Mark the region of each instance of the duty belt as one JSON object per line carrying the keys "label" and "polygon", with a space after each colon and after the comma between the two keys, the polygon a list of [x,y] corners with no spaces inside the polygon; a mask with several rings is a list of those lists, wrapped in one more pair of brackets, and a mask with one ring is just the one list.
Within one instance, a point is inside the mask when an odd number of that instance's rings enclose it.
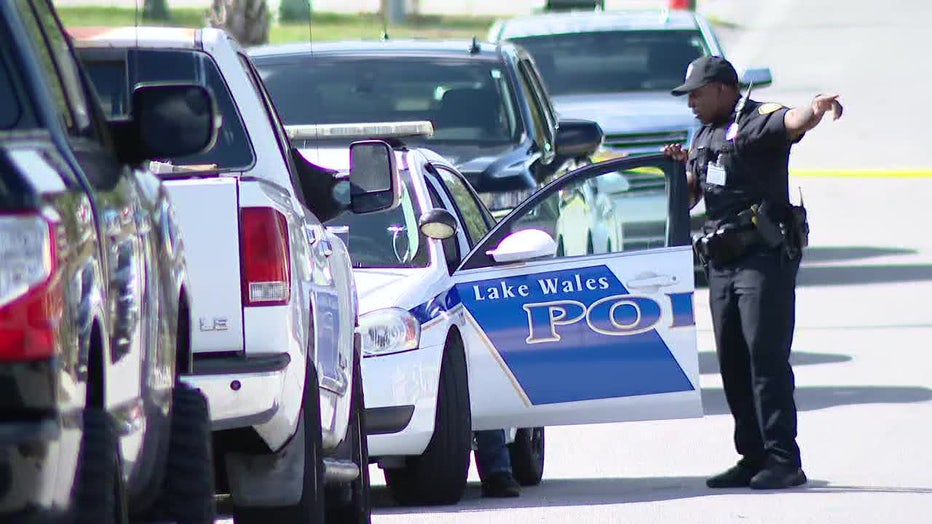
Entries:
{"label": "duty belt", "polygon": [[743,225],[725,224],[704,235],[699,235],[694,238],[693,246],[703,264],[712,263],[716,265],[722,265],[727,264],[739,258],[749,252],[754,247],[764,245],[763,239],[757,229],[751,225]]}

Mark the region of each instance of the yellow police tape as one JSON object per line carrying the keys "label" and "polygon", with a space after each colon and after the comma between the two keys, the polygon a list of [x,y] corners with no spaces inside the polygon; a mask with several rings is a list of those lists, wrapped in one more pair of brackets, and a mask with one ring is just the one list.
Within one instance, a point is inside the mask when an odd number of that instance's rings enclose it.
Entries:
{"label": "yellow police tape", "polygon": [[851,169],[847,170],[837,169],[794,169],[789,173],[793,176],[802,177],[839,177],[862,178],[928,178],[932,177],[932,169],[926,168],[918,168],[900,169],[895,168],[891,169]]}

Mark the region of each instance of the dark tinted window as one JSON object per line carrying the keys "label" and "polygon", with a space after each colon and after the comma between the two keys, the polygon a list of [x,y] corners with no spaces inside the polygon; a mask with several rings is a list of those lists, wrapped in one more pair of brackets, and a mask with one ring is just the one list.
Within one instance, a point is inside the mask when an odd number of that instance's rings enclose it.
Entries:
{"label": "dark tinted window", "polygon": [[83,88],[77,62],[55,17],[47,0],[39,0],[32,3],[38,16],[38,21],[41,25],[44,32],[48,48],[53,54],[56,65],[75,120],[75,128],[71,130],[82,133],[90,129],[90,107]]}
{"label": "dark tinted window", "polygon": [[42,70],[43,76],[51,92],[56,111],[63,124],[70,130],[75,129],[75,117],[72,112],[66,94],[66,90],[54,61],[53,54],[48,45],[42,31],[40,23],[37,19],[28,2],[20,1],[18,4],[23,23],[23,27],[38,56],[37,66]]}
{"label": "dark tinted window", "polygon": [[7,58],[5,48],[0,48],[0,129],[10,129],[17,126],[21,118],[23,109],[19,101],[15,87],[13,76],[14,69]]}
{"label": "dark tinted window", "polygon": [[207,54],[191,50],[130,50],[121,60],[110,57],[97,59],[92,49],[84,54],[84,62],[91,76],[104,109],[114,117],[130,113],[131,87],[143,83],[166,82],[182,82],[199,84],[211,90],[214,95],[222,122],[219,135],[214,147],[203,153],[168,160],[175,166],[194,165],[225,170],[245,169],[254,163],[253,152],[244,125],[227,87],[216,65]]}
{"label": "dark tinted window", "polygon": [[513,142],[520,136],[521,128],[505,72],[497,63],[473,60],[429,58],[396,58],[383,57],[303,60],[285,64],[263,62],[259,57],[256,64],[278,110],[286,125],[431,120],[436,133],[428,141],[470,142]]}
{"label": "dark tinted window", "polygon": [[551,95],[672,89],[683,82],[687,65],[694,59],[707,53],[701,34],[697,31],[616,31],[540,36],[513,39],[531,53]]}

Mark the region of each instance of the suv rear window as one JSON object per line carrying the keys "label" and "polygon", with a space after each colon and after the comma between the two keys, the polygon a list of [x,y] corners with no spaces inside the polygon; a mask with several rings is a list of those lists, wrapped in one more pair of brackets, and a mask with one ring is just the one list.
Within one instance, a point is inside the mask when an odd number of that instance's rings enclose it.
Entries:
{"label": "suv rear window", "polygon": [[222,123],[216,144],[209,150],[200,154],[161,160],[170,162],[176,166],[203,166],[212,170],[245,170],[254,163],[253,150],[240,115],[229,91],[216,65],[208,55],[199,51],[170,49],[162,50],[129,50],[124,54],[118,55],[104,51],[87,49],[79,51],[91,77],[103,107],[112,116],[123,116],[130,113],[131,86],[154,82],[177,82],[194,83],[204,86],[213,92]]}
{"label": "suv rear window", "polygon": [[514,38],[514,42],[524,47],[532,56],[546,84],[550,95],[666,90],[674,88],[683,82],[688,64],[693,60],[708,53],[700,32],[691,30],[665,30],[661,31],[637,30],[580,33]]}
{"label": "suv rear window", "polygon": [[510,143],[517,141],[522,130],[505,70],[497,62],[427,57],[348,57],[337,59],[326,57],[282,63],[254,59],[279,113],[286,124],[324,124],[428,120],[433,122],[435,133],[427,142]]}

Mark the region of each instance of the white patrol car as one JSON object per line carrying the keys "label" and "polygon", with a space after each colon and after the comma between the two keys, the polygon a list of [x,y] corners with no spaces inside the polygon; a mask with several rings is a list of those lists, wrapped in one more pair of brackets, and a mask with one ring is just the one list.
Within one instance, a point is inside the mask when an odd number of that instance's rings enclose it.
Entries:
{"label": "white patrol car", "polygon": [[[396,161],[404,181],[401,206],[391,211],[361,216],[341,215],[326,225],[344,235],[352,258],[359,299],[369,456],[378,460],[394,498],[408,504],[457,502],[465,489],[472,430],[701,416],[695,326],[692,306],[693,282],[685,177],[682,167],[661,156],[616,159],[578,169],[544,187],[496,224],[464,177],[450,163],[429,150],[404,147],[399,140],[414,132],[431,133],[429,122],[404,124],[296,126],[287,129],[294,140],[313,134],[319,147],[301,150],[315,164],[346,171],[345,150],[339,140],[379,137],[394,142]],[[667,198],[660,204],[652,192],[644,198],[646,205],[662,205],[664,244],[646,250],[625,250],[621,242],[605,242],[595,254],[558,252],[556,230],[582,235],[594,223],[620,230],[626,205],[636,205],[637,194],[599,194],[613,202],[597,206],[575,205],[573,195],[598,193],[600,187],[616,187],[619,178],[633,173],[651,177],[666,187]],[[542,430],[538,429],[540,447],[517,455],[542,461]],[[526,445],[536,431],[522,430],[517,441]],[[334,137],[334,147],[328,147],[325,137]]]}

